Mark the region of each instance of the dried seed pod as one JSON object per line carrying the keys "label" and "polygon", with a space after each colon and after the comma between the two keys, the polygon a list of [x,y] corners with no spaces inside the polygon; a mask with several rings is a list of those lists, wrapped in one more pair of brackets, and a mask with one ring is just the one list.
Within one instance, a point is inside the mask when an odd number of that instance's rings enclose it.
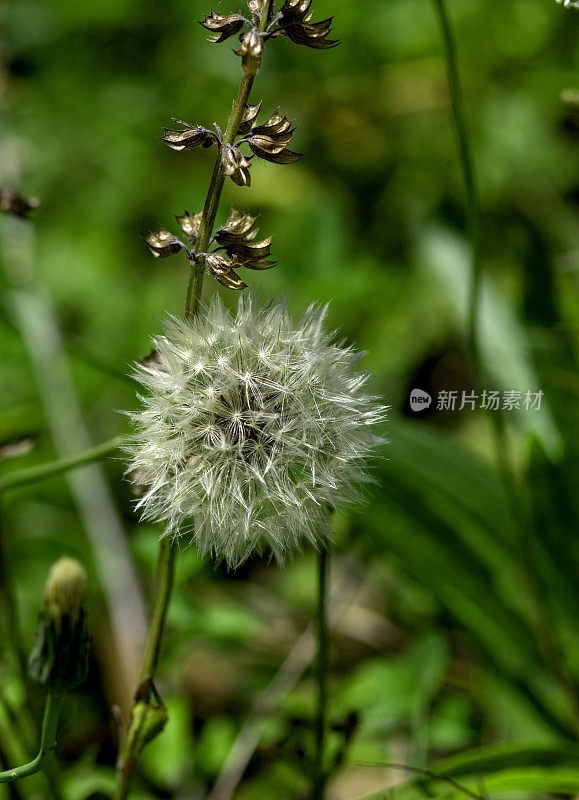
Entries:
{"label": "dried seed pod", "polygon": [[266,122],[260,125],[254,125],[252,129],[252,134],[267,134],[267,135],[283,133],[291,129],[292,122],[284,115],[281,115],[278,108],[268,119]]}
{"label": "dried seed pod", "polygon": [[247,21],[242,15],[238,14],[222,15],[211,9],[211,14],[206,16],[204,20],[199,23],[206,29],[217,34],[211,40],[216,43],[221,43],[233,35],[238,33]]}
{"label": "dried seed pod", "polygon": [[215,241],[222,246],[230,257],[236,261],[235,266],[259,270],[273,267],[277,262],[266,260],[270,254],[271,237],[258,242],[254,241],[258,231],[253,226],[257,219],[246,213],[244,214],[232,208],[225,224],[216,233],[214,237]]}
{"label": "dried seed pod", "polygon": [[260,111],[262,103],[260,102],[255,105],[246,105],[241,122],[238,129],[238,133],[242,135],[249,133]]}
{"label": "dried seed pod", "polygon": [[230,244],[225,247],[227,253],[231,256],[235,256],[241,262],[240,265],[246,266],[246,262],[258,262],[263,259],[267,258],[270,254],[271,244],[271,236],[266,239],[258,242],[246,242],[240,241]]}
{"label": "dried seed pod", "polygon": [[204,254],[204,264],[206,268],[221,284],[227,288],[237,290],[241,290],[247,287],[232,267],[234,261],[216,253]]}
{"label": "dried seed pod", "polygon": [[231,178],[233,182],[240,186],[250,186],[251,182],[251,178],[249,169],[250,163],[241,152],[238,148],[230,144],[225,144],[221,150],[221,158],[224,168],[225,174]]}
{"label": "dried seed pod", "polygon": [[295,132],[289,119],[276,110],[264,124],[254,125],[250,132],[245,138],[255,155],[266,160],[281,164],[292,163],[302,157],[302,155],[286,149],[293,138]]}
{"label": "dried seed pod", "polygon": [[27,218],[30,211],[40,205],[40,200],[34,197],[30,198],[26,198],[19,192],[8,187],[0,187],[0,212],[23,218]]}
{"label": "dried seed pod", "polygon": [[190,242],[194,244],[197,238],[202,217],[203,212],[201,211],[192,216],[186,210],[182,216],[176,216],[175,218],[179,226]]}
{"label": "dried seed pod", "polygon": [[300,21],[304,19],[308,13],[311,5],[312,0],[285,0],[284,5],[279,12],[287,18],[294,17],[296,21]]}
{"label": "dried seed pod", "polygon": [[271,136],[260,135],[248,139],[249,145],[254,154],[263,159],[278,164],[286,164],[293,163],[301,158],[304,155],[287,149],[287,145],[293,136],[293,130],[289,136],[282,134]]}
{"label": "dried seed pod", "polygon": [[152,253],[157,258],[164,258],[176,253],[183,249],[187,249],[180,239],[163,227],[159,231],[150,234],[144,239]]}
{"label": "dried seed pod", "polygon": [[338,44],[338,40],[331,40],[327,39],[331,29],[332,17],[313,24],[309,12],[312,0],[285,0],[284,4],[280,10],[277,21],[284,33],[295,43],[307,46],[316,49],[328,49]]}
{"label": "dried seed pod", "polygon": [[332,17],[317,23],[311,23],[306,21],[296,24],[293,23],[283,26],[285,33],[294,43],[304,45],[314,49],[329,49],[339,44],[338,40],[331,40],[327,39],[331,29]]}
{"label": "dried seed pod", "polygon": [[248,7],[250,11],[254,17],[259,18],[264,8],[265,0],[247,0]]}
{"label": "dried seed pod", "polygon": [[259,32],[254,29],[242,37],[241,42],[241,48],[235,53],[242,58],[242,68],[245,75],[251,75],[255,76],[260,69],[263,49],[263,41]]}
{"label": "dried seed pod", "polygon": [[248,242],[253,240],[257,234],[257,229],[252,229],[255,223],[257,218],[247,213],[240,212],[232,208],[225,224],[216,233],[214,238],[219,244],[224,245],[236,243],[240,241]]}
{"label": "dried seed pod", "polygon": [[209,147],[215,143],[219,144],[219,139],[216,133],[201,126],[194,126],[180,120],[174,121],[184,126],[184,130],[174,130],[165,128],[162,139],[168,146],[177,151],[183,150],[198,146],[205,148]]}

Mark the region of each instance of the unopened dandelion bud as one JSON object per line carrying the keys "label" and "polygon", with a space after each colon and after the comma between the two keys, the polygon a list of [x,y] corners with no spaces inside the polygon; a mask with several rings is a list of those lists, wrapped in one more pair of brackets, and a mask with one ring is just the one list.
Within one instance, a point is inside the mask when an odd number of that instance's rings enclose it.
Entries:
{"label": "unopened dandelion bud", "polygon": [[88,667],[88,637],[86,632],[84,603],[86,595],[87,583],[86,572],[77,560],[65,557],[56,562],[51,569],[45,588],[43,608],[40,614],[37,632],[29,661],[29,671],[32,678],[49,690],[62,691],[74,688],[86,678]]}
{"label": "unopened dandelion bud", "polygon": [[85,570],[77,560],[67,557],[63,557],[56,562],[51,569],[45,588],[44,603],[46,608],[56,617],[66,615],[77,617],[81,610],[86,596],[87,584],[87,578]]}

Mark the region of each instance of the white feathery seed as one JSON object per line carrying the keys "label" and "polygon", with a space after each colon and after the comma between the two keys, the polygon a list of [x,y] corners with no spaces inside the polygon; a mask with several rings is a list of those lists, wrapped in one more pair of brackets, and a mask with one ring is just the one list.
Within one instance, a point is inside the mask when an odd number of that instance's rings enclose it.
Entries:
{"label": "white feathery seed", "polygon": [[141,411],[130,414],[136,431],[128,450],[132,458],[128,473],[144,493],[136,504],[144,520],[166,521],[166,536],[189,536],[201,554],[209,554],[235,568],[254,552],[271,551],[279,561],[307,541],[320,548],[329,542],[328,510],[360,498],[359,485],[368,479],[364,469],[366,459],[379,439],[371,429],[385,419],[386,407],[363,390],[368,376],[355,370],[361,355],[322,329],[327,309],[312,305],[296,327],[282,305],[262,306],[248,295],[242,297],[233,316],[217,298],[192,321],[171,317],[165,324],[165,335],[154,340],[156,357],[137,367],[136,377],[147,390]]}

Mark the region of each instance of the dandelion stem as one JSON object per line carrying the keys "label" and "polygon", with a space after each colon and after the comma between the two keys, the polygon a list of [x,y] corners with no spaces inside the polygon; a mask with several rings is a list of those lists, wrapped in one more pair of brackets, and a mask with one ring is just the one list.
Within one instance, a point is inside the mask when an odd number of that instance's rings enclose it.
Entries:
{"label": "dandelion stem", "polygon": [[[154,714],[160,708],[149,705],[155,700],[158,705],[160,701],[155,689],[154,682],[173,584],[176,546],[170,538],[165,537],[160,540],[157,565],[157,585],[151,622],[148,633],[144,656],[140,674],[140,680],[132,711],[131,722],[119,754],[117,765],[117,781],[113,800],[125,800],[128,796],[131,782],[140,750],[155,734],[147,736],[148,714],[150,708]],[[145,714],[137,714],[137,707],[144,705]],[[156,734],[162,730],[162,725],[156,730]]]}
{"label": "dandelion stem", "polygon": [[478,320],[482,272],[480,245],[481,236],[480,207],[475,167],[471,149],[470,140],[459,73],[455,42],[444,0],[432,0],[438,15],[445,51],[449,89],[462,169],[465,181],[467,226],[471,240],[472,256],[472,269],[468,305],[468,346],[474,374],[478,374],[480,370],[480,354]]}
{"label": "dandelion stem", "polygon": [[171,538],[164,537],[160,542],[157,566],[157,589],[152,617],[141,672],[141,681],[152,680],[157,668],[162,637],[173,584],[176,549]]}
{"label": "dandelion stem", "polygon": [[124,440],[124,436],[119,436],[74,455],[44,464],[17,471],[0,479],[0,492],[11,489],[39,482],[84,465],[98,461],[112,454],[120,447]]}
{"label": "dandelion stem", "polygon": [[326,776],[324,756],[327,721],[326,715],[327,699],[328,636],[327,621],[327,582],[329,554],[327,548],[320,548],[317,557],[318,575],[316,621],[317,653],[315,669],[317,688],[317,700],[315,726],[315,736],[313,792],[312,796],[313,800],[324,800],[325,794]]}
{"label": "dandelion stem", "polygon": [[19,767],[0,772],[0,783],[9,783],[29,776],[39,771],[43,766],[46,760],[54,750],[56,746],[56,733],[64,696],[62,692],[50,692],[47,696],[44,713],[39,752],[33,760]]}
{"label": "dandelion stem", "polygon": [[[216,158],[205,203],[195,246],[195,254],[205,253],[210,243],[225,179],[225,175],[220,151]],[[258,70],[250,73],[244,72],[238,92],[228,122],[222,145],[233,144],[237,135],[246,105]],[[204,274],[204,265],[201,260],[190,266],[185,311],[185,316],[189,319],[193,318],[197,312],[202,290]],[[266,0],[262,9],[259,27],[260,33],[266,30],[270,15],[271,0]]]}

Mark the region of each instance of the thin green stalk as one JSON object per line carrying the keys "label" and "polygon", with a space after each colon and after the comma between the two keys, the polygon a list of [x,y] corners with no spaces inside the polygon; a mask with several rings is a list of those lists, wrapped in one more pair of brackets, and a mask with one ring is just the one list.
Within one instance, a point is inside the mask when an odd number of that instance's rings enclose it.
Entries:
{"label": "thin green stalk", "polygon": [[118,450],[125,440],[124,436],[118,436],[110,440],[71,456],[12,473],[0,479],[0,492],[30,484],[36,483],[84,465],[101,460]]}
{"label": "thin green stalk", "polygon": [[325,766],[325,744],[327,725],[327,700],[328,696],[327,683],[328,655],[327,602],[327,582],[329,554],[327,549],[320,549],[317,555],[317,598],[316,621],[317,653],[315,671],[317,690],[315,728],[315,740],[313,772],[313,800],[324,800],[327,776]]}
{"label": "thin green stalk", "polygon": [[[19,753],[18,759],[30,758],[35,749],[35,742],[32,737],[36,737],[36,723],[28,709],[28,704],[14,709],[4,695],[0,691],[0,709],[4,718],[6,730],[0,731],[0,733],[8,739],[11,747],[16,747]],[[59,772],[58,765],[55,760],[45,761],[43,778],[46,782],[45,793],[54,800],[60,800],[60,793],[58,783]],[[5,761],[3,769],[10,763]],[[27,681],[31,682],[27,673]],[[40,692],[40,687],[34,686]]]}
{"label": "thin green stalk", "polygon": [[[160,542],[157,565],[157,586],[152,617],[149,629],[140,676],[140,681],[132,713],[131,722],[118,758],[117,767],[117,781],[113,800],[125,800],[128,796],[138,756],[144,744],[148,741],[146,729],[150,721],[148,717],[149,705],[153,699],[159,702],[154,685],[154,681],[173,584],[176,547],[171,539],[164,537]],[[143,713],[137,713],[137,706],[143,709]]]}
{"label": "thin green stalk", "polygon": [[160,540],[157,569],[157,589],[151,624],[149,630],[140,677],[141,681],[152,680],[158,664],[162,636],[173,584],[176,549],[171,539],[166,537]]}
{"label": "thin green stalk", "polygon": [[26,764],[0,773],[0,783],[9,783],[29,776],[39,771],[43,766],[46,760],[52,753],[56,746],[56,734],[60,713],[64,698],[64,693],[49,692],[46,701],[43,720],[39,752],[33,760]]}
{"label": "thin green stalk", "polygon": [[481,239],[480,206],[475,167],[472,155],[461,86],[454,38],[444,0],[432,0],[439,19],[445,52],[449,89],[462,169],[465,181],[467,226],[471,240],[472,256],[472,269],[469,293],[468,310],[468,346],[474,374],[479,375],[481,366],[478,318],[481,288],[482,266],[480,249]]}
{"label": "thin green stalk", "polygon": [[[211,239],[225,179],[225,175],[220,151],[216,158],[204,207],[194,251],[198,254],[206,252]],[[248,74],[244,72],[238,92],[228,122],[223,141],[224,145],[233,144],[236,139],[245,108],[248,102],[254,81],[259,70]],[[201,260],[190,267],[185,310],[185,316],[189,319],[193,318],[197,312],[200,300],[204,275],[204,265]],[[270,15],[271,0],[267,0],[262,11],[259,28],[260,33],[266,30]]]}
{"label": "thin green stalk", "polygon": [[[469,299],[468,318],[469,322],[468,341],[473,370],[481,383],[485,380],[486,374],[480,351],[478,319],[482,277],[482,267],[480,251],[481,237],[481,213],[476,178],[459,76],[455,42],[445,5],[445,0],[432,0],[439,17],[445,49],[449,87],[461,162],[466,187],[467,203],[467,218],[472,250],[472,272]],[[527,556],[527,549],[524,543],[531,523],[529,510],[519,495],[508,453],[509,447],[504,416],[500,412],[491,414],[499,471],[509,498],[519,538],[523,580],[533,607],[539,642],[546,662],[566,696],[575,724],[579,725],[579,700],[572,683],[561,666],[562,660],[537,590],[532,567]]]}

